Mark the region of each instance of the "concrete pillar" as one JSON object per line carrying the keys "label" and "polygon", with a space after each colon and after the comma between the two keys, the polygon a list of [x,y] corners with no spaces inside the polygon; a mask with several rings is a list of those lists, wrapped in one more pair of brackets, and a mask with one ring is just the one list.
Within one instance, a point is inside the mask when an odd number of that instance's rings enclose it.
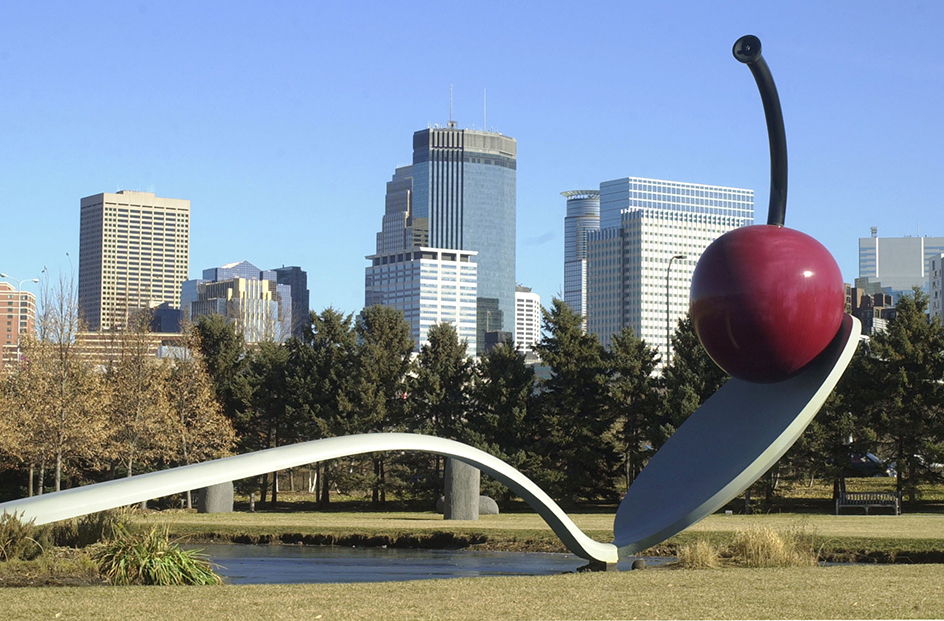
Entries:
{"label": "concrete pillar", "polygon": [[227,482],[216,485],[200,489],[197,493],[197,509],[198,513],[225,513],[233,511],[234,493],[233,482]]}
{"label": "concrete pillar", "polygon": [[480,477],[480,471],[476,468],[454,458],[447,458],[445,470],[444,520],[477,520],[479,515]]}

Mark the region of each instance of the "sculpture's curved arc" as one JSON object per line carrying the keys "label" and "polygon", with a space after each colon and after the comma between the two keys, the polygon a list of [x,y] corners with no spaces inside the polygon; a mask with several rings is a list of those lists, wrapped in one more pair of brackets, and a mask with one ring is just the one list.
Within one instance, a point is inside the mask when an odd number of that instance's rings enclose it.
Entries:
{"label": "sculpture's curved arc", "polygon": [[796,441],[829,396],[851,360],[861,332],[861,322],[846,314],[839,332],[827,349],[799,375],[777,384],[758,384],[731,379],[692,415],[654,456],[631,486],[619,507],[614,526],[615,542],[622,556],[629,556],[676,534],[719,509],[742,492],[777,462]]}
{"label": "sculpture's curved arc", "polygon": [[504,462],[482,451],[455,441],[417,434],[379,433],[330,438],[270,449],[123,479],[105,482],[0,504],[0,513],[16,513],[38,525],[132,504],[151,499],[311,463],[366,453],[392,451],[416,451],[432,453],[458,459],[480,469],[509,487],[537,511],[571,552],[585,559],[614,564],[618,559],[617,549],[613,544],[597,542],[585,535],[553,500],[531,480]]}

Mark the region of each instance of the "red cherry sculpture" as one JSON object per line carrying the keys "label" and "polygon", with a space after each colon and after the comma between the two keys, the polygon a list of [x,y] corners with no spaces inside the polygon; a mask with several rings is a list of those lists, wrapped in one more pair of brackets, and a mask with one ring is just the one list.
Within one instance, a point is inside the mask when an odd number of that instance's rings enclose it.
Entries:
{"label": "red cherry sculpture", "polygon": [[797,373],[822,352],[838,332],[844,311],[845,292],[841,273],[834,259],[822,245],[810,236],[784,227],[787,181],[786,141],[780,102],[770,71],[761,55],[761,44],[758,38],[748,34],[736,41],[733,51],[735,58],[749,66],[760,90],[767,122],[771,156],[771,185],[768,224],[751,226],[730,231],[713,242],[702,255],[694,272],[691,290],[691,313],[695,331],[711,358],[730,375],[750,382],[769,383],[785,380]]}
{"label": "red cherry sculpture", "polygon": [[756,225],[730,231],[711,244],[702,255],[695,269],[691,290],[691,315],[695,330],[712,359],[730,375],[750,382],[767,383],[781,381],[797,373],[823,351],[839,331],[844,309],[845,291],[840,269],[827,249],[812,237],[796,230],[770,225]]}

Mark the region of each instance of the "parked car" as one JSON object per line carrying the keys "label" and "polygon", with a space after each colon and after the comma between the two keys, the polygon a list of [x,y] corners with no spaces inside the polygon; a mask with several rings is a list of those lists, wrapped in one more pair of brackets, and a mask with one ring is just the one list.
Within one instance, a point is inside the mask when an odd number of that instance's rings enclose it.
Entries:
{"label": "parked car", "polygon": [[935,462],[928,462],[923,455],[916,454],[914,456],[919,465],[933,473],[938,474],[944,473],[944,464]]}
{"label": "parked car", "polygon": [[851,452],[846,469],[845,476],[850,477],[877,477],[896,476],[897,472],[892,465],[887,463],[872,453],[864,452]]}

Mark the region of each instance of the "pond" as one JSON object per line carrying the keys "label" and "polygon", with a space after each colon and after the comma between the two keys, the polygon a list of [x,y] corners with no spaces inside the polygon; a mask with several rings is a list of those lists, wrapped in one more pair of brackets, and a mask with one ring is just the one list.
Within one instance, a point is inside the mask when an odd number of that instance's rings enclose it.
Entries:
{"label": "pond", "polygon": [[[578,568],[586,564],[585,560],[571,554],[377,548],[362,547],[216,544],[200,546],[186,546],[202,549],[218,567],[217,571],[229,584],[273,584],[375,582],[489,576],[550,575],[575,572]],[[618,563],[618,570],[625,571],[631,570],[632,558]],[[649,565],[663,564],[674,559],[646,559]]]}

